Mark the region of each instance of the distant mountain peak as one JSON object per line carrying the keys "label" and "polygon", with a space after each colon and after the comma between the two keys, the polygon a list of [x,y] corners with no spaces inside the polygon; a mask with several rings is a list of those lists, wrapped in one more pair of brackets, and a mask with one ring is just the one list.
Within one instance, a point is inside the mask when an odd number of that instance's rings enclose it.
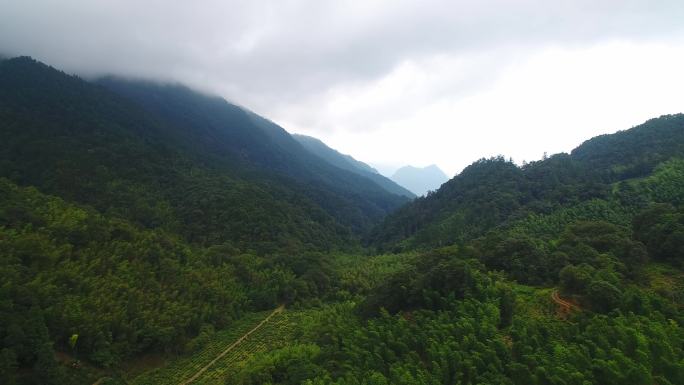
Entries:
{"label": "distant mountain peak", "polygon": [[402,167],[395,172],[391,178],[392,180],[408,189],[417,195],[424,195],[429,191],[438,189],[441,185],[449,179],[447,175],[435,164],[424,167],[418,167],[410,165]]}

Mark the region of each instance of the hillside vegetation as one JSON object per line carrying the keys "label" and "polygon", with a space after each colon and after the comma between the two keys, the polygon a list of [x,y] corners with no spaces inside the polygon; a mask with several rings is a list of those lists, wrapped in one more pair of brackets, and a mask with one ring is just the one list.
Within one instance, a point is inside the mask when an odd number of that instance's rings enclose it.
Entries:
{"label": "hillside vegetation", "polygon": [[[684,129],[682,116],[665,116],[634,129],[587,142],[577,153],[599,141],[600,154],[566,155],[560,155],[520,168],[501,158],[478,161],[436,192],[403,208],[385,222],[385,226],[404,220],[423,220],[422,225],[392,239],[401,240],[390,247],[413,250],[409,253],[362,258],[338,264],[337,298],[354,298],[349,302],[330,306],[297,345],[256,355],[232,384],[319,384],[678,384],[684,382],[684,279],[682,254],[684,243],[684,164],[678,144]],[[631,149],[622,164],[617,160],[624,150],[607,151],[612,141]],[[461,221],[448,227],[441,218],[459,214]],[[669,144],[648,148],[641,145],[642,140]]]}
{"label": "hillside vegetation", "polygon": [[224,101],[180,87],[109,79],[90,84],[27,58],[0,61],[0,258],[0,383],[5,384],[180,384],[199,373],[195,383],[340,385],[443,384],[587,385],[594,384],[679,385],[684,378],[684,115],[666,115],[625,131],[588,140],[570,154],[558,154],[520,167],[502,157],[478,160],[434,192],[410,202],[367,178],[313,154],[274,123]]}
{"label": "hillside vegetation", "polygon": [[560,154],[519,167],[502,157],[477,160],[435,192],[406,205],[389,216],[371,233],[370,244],[378,248],[388,250],[432,247],[471,240],[496,227],[505,227],[530,215],[547,214],[595,199],[611,200],[616,193],[614,185],[620,182],[649,175],[657,165],[674,157],[684,157],[684,114],[659,117],[629,130],[588,140],[569,154]]}

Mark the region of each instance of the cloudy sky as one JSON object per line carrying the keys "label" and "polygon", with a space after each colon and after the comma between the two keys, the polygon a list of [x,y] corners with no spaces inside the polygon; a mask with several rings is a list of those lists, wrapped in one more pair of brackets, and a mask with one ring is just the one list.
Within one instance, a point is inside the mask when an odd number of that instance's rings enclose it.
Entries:
{"label": "cloudy sky", "polygon": [[480,157],[502,154],[519,162],[538,159],[545,153],[568,151],[591,136],[627,128],[662,114],[684,112],[684,1],[583,0],[409,1],[397,0],[311,1],[141,0],[0,0],[0,51],[6,55],[30,55],[55,67],[87,77],[112,74],[179,82],[220,95],[273,120],[291,132],[309,134],[386,172],[405,164],[423,166],[435,163],[451,175]]}

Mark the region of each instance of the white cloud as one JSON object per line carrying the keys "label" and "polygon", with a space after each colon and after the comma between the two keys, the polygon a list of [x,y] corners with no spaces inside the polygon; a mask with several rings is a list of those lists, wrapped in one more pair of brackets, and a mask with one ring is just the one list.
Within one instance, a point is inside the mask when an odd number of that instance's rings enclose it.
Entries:
{"label": "white cloud", "polygon": [[563,1],[532,0],[448,1],[370,0],[366,1],[312,0],[208,0],[204,2],[111,0],[0,0],[0,53],[30,55],[64,70],[90,76],[108,73],[182,82],[205,91],[212,91],[282,124],[288,129],[316,136],[360,159],[385,167],[436,163],[452,174],[479,157],[502,153],[518,160],[539,158],[543,152],[567,151],[592,135],[626,128],[660,114],[682,111],[682,53],[684,46],[684,3],[678,0],[585,0]]}
{"label": "white cloud", "polygon": [[[478,157],[502,154],[518,161],[540,159],[543,153],[567,152],[592,136],[628,128],[658,115],[684,111],[684,43],[635,43],[612,41],[585,47],[566,48],[557,46],[529,52],[504,66],[486,86],[460,93],[459,85],[467,83],[469,74],[478,72],[478,66],[461,64],[469,60],[438,59],[438,63],[451,63],[445,66],[431,63],[401,65],[388,76],[366,87],[344,88],[333,97],[322,99],[321,120],[333,115],[334,130],[308,130],[292,125],[296,129],[319,135],[342,150],[368,161],[389,168],[406,163],[421,165],[436,163],[452,176]],[[361,122],[375,126],[374,130],[351,130],[343,128],[356,128]],[[453,92],[434,92],[435,87],[451,85]],[[437,99],[426,95],[441,95]]]}

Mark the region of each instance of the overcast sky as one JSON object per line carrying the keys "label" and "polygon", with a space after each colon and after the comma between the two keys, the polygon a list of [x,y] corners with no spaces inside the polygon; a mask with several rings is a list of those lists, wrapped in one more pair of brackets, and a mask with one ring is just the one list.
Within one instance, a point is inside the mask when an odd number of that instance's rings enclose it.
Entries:
{"label": "overcast sky", "polygon": [[128,0],[0,0],[0,52],[9,55],[29,55],[66,71],[88,77],[112,74],[179,82],[221,95],[277,122],[287,130],[318,137],[339,150],[388,172],[404,164],[423,166],[435,163],[451,176],[479,157],[502,154],[518,162],[540,159],[543,153],[567,152],[589,137],[631,127],[659,114],[684,112],[684,1],[579,0],[417,1],[387,0],[324,1]]}

